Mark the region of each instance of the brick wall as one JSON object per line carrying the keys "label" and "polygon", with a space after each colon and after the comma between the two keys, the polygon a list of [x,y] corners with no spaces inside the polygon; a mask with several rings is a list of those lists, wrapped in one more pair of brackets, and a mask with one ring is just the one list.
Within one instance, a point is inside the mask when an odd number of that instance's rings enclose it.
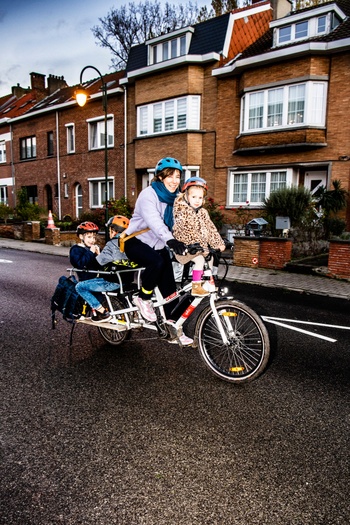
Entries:
{"label": "brick wall", "polygon": [[280,269],[284,268],[285,264],[291,260],[292,252],[292,242],[290,239],[278,238],[260,238],[259,267],[263,268]]}
{"label": "brick wall", "polygon": [[237,266],[249,267],[253,268],[258,266],[259,256],[260,243],[258,238],[240,238],[236,237],[234,241],[233,260],[234,265]]}
{"label": "brick wall", "polygon": [[330,275],[340,278],[350,279],[350,241],[330,240],[329,246],[328,271]]}
{"label": "brick wall", "polygon": [[291,260],[292,248],[292,241],[289,239],[280,238],[246,237],[236,237],[234,241],[233,262],[235,266],[267,268],[276,269],[282,269],[286,263]]}

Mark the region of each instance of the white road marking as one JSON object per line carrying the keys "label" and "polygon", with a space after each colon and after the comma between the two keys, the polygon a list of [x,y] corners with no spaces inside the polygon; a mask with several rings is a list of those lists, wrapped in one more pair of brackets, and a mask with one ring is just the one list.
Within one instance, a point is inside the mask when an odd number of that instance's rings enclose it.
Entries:
{"label": "white road marking", "polygon": [[0,263],[13,263],[13,261],[4,259],[0,259]]}
{"label": "white road marking", "polygon": [[350,330],[350,326],[345,326],[335,325],[320,323],[313,322],[303,321],[292,319],[278,318],[276,317],[262,316],[262,319],[267,322],[283,327],[321,339],[331,342],[336,342],[337,340],[329,337],[318,334],[293,326],[286,324],[286,322],[290,323],[310,325],[313,326],[326,327],[330,328]]}

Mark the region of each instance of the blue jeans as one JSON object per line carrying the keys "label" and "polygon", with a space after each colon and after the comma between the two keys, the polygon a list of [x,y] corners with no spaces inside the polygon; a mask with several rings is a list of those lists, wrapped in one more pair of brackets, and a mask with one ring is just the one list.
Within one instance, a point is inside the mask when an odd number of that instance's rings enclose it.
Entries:
{"label": "blue jeans", "polygon": [[76,289],[79,294],[93,309],[97,309],[102,306],[96,297],[92,292],[101,292],[117,290],[120,286],[119,284],[107,281],[102,278],[95,278],[82,281],[76,284]]}

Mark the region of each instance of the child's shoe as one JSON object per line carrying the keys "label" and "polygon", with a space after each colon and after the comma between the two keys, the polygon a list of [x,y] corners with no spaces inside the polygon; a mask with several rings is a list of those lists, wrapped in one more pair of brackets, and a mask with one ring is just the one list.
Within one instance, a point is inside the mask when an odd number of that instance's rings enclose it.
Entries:
{"label": "child's shoe", "polygon": [[100,312],[98,310],[94,310],[92,314],[91,319],[93,322],[100,323],[106,322],[112,319],[112,317],[108,311]]}
{"label": "child's shoe", "polygon": [[202,286],[202,282],[200,281],[197,282],[193,281],[192,284],[192,288],[191,295],[197,297],[202,297],[207,296],[209,295],[209,291],[205,290]]}

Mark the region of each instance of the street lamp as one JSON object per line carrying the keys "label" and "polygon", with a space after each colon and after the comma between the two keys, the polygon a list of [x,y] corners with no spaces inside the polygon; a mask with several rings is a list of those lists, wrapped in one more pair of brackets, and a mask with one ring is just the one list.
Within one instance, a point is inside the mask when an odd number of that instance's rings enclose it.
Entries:
{"label": "street lamp", "polygon": [[[86,104],[88,97],[87,91],[83,88],[82,84],[82,80],[83,74],[86,69],[90,68],[96,71],[100,77],[102,84],[102,99],[104,114],[104,145],[105,167],[105,223],[107,224],[109,216],[108,211],[108,147],[107,124],[107,86],[103,79],[102,75],[98,69],[94,66],[88,65],[83,68],[80,74],[80,87],[75,91],[74,95],[77,102],[80,107],[82,107]],[[106,241],[108,240],[108,229],[106,225],[105,231]]]}

